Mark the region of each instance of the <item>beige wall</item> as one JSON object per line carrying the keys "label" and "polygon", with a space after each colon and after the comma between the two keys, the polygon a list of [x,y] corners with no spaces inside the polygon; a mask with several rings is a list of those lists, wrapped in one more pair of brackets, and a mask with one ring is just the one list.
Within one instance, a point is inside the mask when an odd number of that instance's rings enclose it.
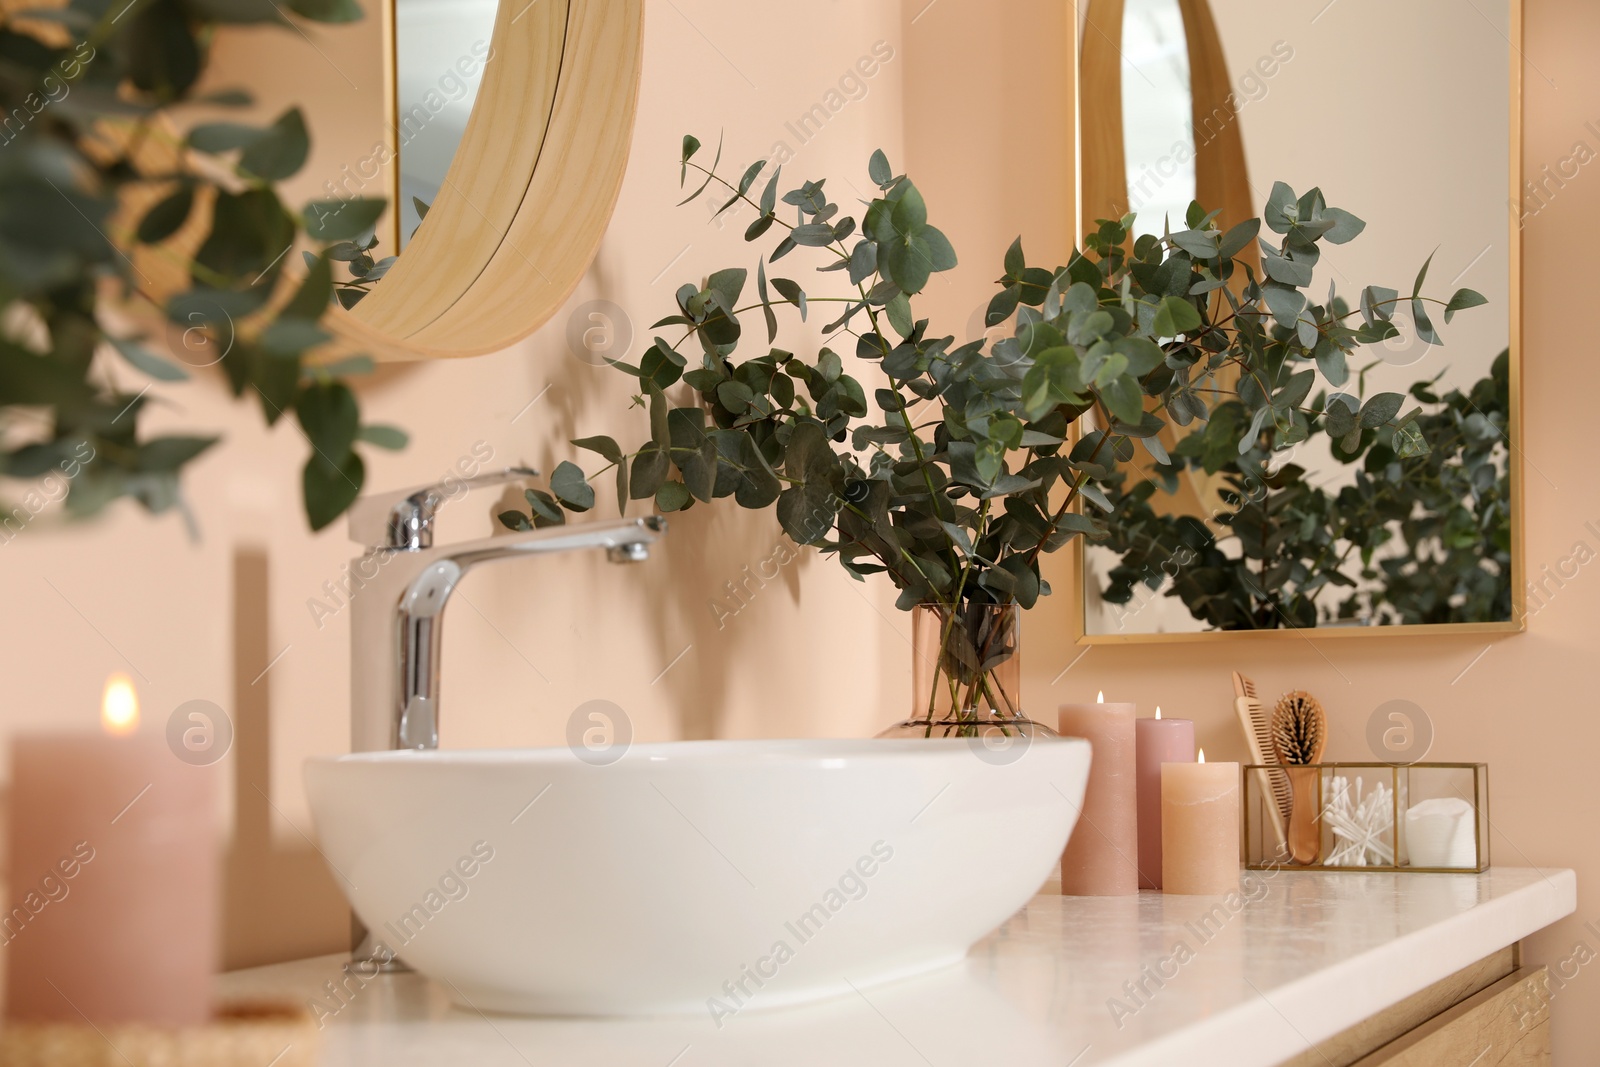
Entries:
{"label": "beige wall", "polygon": [[[866,155],[880,145],[916,176],[963,263],[930,294],[949,331],[965,330],[1016,233],[1039,262],[1059,260],[1070,246],[1072,154],[1051,132],[1068,128],[1066,4],[1026,0],[1004,28],[974,0],[812,4],[804,18],[726,0],[651,3],[644,94],[632,165],[612,231],[574,304],[603,295],[629,310],[640,329],[663,313],[679,280],[749,259],[733,227],[718,233],[694,207],[672,210],[677,137],[727,128],[735,161],[769,153],[787,120],[809,108],[876,39],[891,43],[897,56],[785,169],[858,182]],[[293,955],[336,940],[342,916],[300,866],[309,821],[299,783],[299,759],[345,747],[348,637],[342,612],[318,630],[306,606],[350,555],[341,531],[307,535],[293,488],[304,445],[291,425],[266,432],[209,379],[171,392],[189,423],[226,429],[230,442],[198,466],[188,484],[204,540],[190,545],[175,517],[152,521],[123,510],[81,530],[32,528],[1,550],[0,595],[15,608],[0,619],[8,692],[0,723],[5,732],[92,723],[105,674],[131,668],[154,717],[199,696],[270,725],[270,771],[255,752],[241,774],[272,798],[240,816],[271,821],[271,849],[251,856],[314,902],[294,913],[234,899],[234,961]],[[449,623],[446,744],[559,744],[566,715],[582,700],[605,696],[628,710],[639,738],[869,734],[899,710],[908,676],[904,627],[881,586],[858,587],[815,558],[791,567],[719,631],[708,600],[778,544],[772,520],[720,508],[677,519],[665,552],[643,568],[619,571],[589,559],[484,572],[468,580]],[[1594,839],[1590,661],[1600,622],[1600,579],[1586,567],[1529,620],[1529,633],[1503,639],[1289,640],[1088,650],[1071,647],[1065,607],[1073,593],[1063,557],[1050,565],[1058,596],[1030,616],[1026,654],[1029,703],[1038,709],[1097,690],[1196,717],[1202,745],[1222,758],[1243,755],[1229,705],[1228,669],[1250,672],[1269,694],[1300,686],[1321,695],[1333,718],[1330,756],[1361,758],[1366,717],[1380,702],[1403,697],[1425,708],[1436,730],[1433,758],[1490,761],[1497,861],[1577,867],[1581,878],[1579,915],[1532,940],[1532,957],[1554,965],[1594,938],[1581,924],[1600,917],[1600,844]],[[560,318],[527,343],[496,357],[389,373],[367,392],[372,415],[412,429],[411,449],[372,461],[371,485],[402,486],[443,474],[479,440],[493,445],[497,459],[551,464],[577,432],[636,434],[619,381],[570,357]],[[1579,436],[1600,379],[1566,293],[1589,277],[1600,204],[1600,178],[1583,169],[1526,226],[1526,555],[1532,576],[1568,557],[1579,540],[1600,548],[1599,476]],[[1581,0],[1528,0],[1525,164],[1531,175],[1600,144],[1594,130],[1600,10]],[[355,31],[316,34],[325,61],[288,36],[259,35],[229,55],[230,81],[291,70],[284,97],[372,103],[376,77]],[[1586,968],[1556,998],[1557,1056],[1576,1062],[1600,1040],[1600,979]],[[315,172],[333,174],[373,136],[356,115],[314,113]],[[266,615],[233,606],[232,586],[257,580],[260,546],[266,549]],[[487,506],[450,515],[454,526],[483,528]]]}

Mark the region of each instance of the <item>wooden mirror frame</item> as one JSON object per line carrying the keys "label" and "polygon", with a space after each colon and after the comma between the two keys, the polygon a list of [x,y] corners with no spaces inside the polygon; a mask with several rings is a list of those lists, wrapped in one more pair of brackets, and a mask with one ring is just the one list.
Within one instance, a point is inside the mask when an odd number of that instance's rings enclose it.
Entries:
{"label": "wooden mirror frame", "polygon": [[[1524,521],[1525,502],[1521,368],[1522,346],[1522,244],[1518,210],[1523,184],[1522,137],[1524,0],[1509,0],[1509,144],[1508,205],[1509,383],[1508,471],[1511,491],[1511,618],[1507,621],[1373,626],[1289,627],[1266,630],[1212,630],[1191,632],[1094,634],[1087,631],[1084,539],[1075,537],[1069,546],[1069,566],[1075,579],[1073,601],[1069,609],[1075,645],[1118,645],[1329,638],[1511,634],[1526,630],[1527,604]],[[1120,22],[1125,0],[1084,0],[1079,17],[1073,20],[1077,66],[1079,190],[1077,232],[1120,202],[1125,212],[1127,199],[1121,113]],[[1242,144],[1235,123],[1229,136],[1222,138],[1221,159],[1196,163],[1197,195],[1210,188],[1228,211],[1241,207],[1216,169],[1236,147],[1243,165]],[[1202,26],[1201,40],[1190,44],[1191,66],[1195,66],[1196,46],[1221,52],[1206,0],[1180,0],[1186,24]],[[1204,74],[1194,92],[1195,108],[1215,102],[1217,69]],[[1102,22],[1116,19],[1115,34]],[[1247,216],[1257,213],[1246,199]],[[1115,112],[1104,104],[1114,100]]]}
{"label": "wooden mirror frame", "polygon": [[[642,68],[644,0],[505,0],[497,9],[488,64],[467,125],[437,199],[386,277],[354,309],[330,308],[321,323],[336,338],[329,347],[368,354],[380,362],[456,358],[499,352],[530,335],[558,311],[589,267],[615,208],[629,156]],[[390,130],[398,130],[394,61],[395,14],[391,0],[385,15]]]}

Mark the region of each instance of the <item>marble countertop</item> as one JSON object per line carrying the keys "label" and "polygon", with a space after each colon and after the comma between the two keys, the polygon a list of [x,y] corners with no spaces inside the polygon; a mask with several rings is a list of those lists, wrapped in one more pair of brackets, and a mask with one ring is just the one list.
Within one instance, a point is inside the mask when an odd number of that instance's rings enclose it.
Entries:
{"label": "marble countertop", "polygon": [[[1149,893],[1123,898],[1068,898],[1047,889],[953,968],[824,1003],[789,1009],[745,1010],[717,1025],[710,1016],[643,1019],[529,1018],[489,1015],[454,1006],[440,987],[415,974],[382,976],[360,985],[340,972],[344,957],[330,956],[231,973],[220,979],[224,996],[284,996],[320,1005],[325,1067],[472,1063],[484,1067],[556,1064],[657,1067],[707,1067],[711,1065],[929,1067],[1000,1063],[1013,1067],[1274,1064],[1576,910],[1576,876],[1568,869],[1495,868],[1481,875],[1278,872],[1248,872],[1239,898],[1180,897]],[[337,1000],[323,983],[346,982]]]}

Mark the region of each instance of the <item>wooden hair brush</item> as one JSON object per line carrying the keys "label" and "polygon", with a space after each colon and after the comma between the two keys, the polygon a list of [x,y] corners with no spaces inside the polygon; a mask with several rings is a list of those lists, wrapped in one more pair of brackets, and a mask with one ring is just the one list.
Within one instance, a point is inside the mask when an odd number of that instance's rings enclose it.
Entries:
{"label": "wooden hair brush", "polygon": [[1309,864],[1316,861],[1320,851],[1319,772],[1305,765],[1321,763],[1326,741],[1326,715],[1318,699],[1303,691],[1294,691],[1281,696],[1272,714],[1271,727],[1272,742],[1279,762],[1286,765],[1292,796],[1288,835],[1290,854],[1297,863]]}

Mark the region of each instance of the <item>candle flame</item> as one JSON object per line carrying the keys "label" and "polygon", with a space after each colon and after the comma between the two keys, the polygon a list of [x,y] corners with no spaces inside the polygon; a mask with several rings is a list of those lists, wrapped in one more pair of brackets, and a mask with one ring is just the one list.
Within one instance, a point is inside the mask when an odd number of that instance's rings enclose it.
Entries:
{"label": "candle flame", "polygon": [[1197,762],[1202,764],[1205,763],[1205,758],[1203,748],[1198,750],[1198,755]]}
{"label": "candle flame", "polygon": [[103,695],[101,720],[103,728],[110,734],[121,736],[133,732],[139,724],[139,707],[137,694],[132,680],[125,674],[118,672],[108,676]]}
{"label": "candle flame", "polygon": [[1097,703],[1104,703],[1104,695],[1103,691],[1099,691],[1097,698]]}
{"label": "candle flame", "polygon": [[1161,713],[1161,708],[1157,705],[1155,712],[1155,719],[1160,720],[1162,716]]}

